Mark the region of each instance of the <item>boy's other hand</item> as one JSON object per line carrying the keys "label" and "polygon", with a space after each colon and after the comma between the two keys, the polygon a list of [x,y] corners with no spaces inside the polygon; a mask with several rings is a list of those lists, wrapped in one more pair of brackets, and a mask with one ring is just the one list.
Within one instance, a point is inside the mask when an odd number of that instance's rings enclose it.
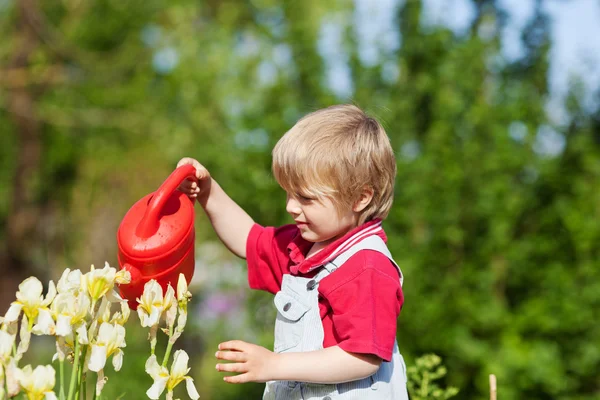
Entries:
{"label": "boy's other hand", "polygon": [[210,174],[208,170],[201,164],[196,160],[192,158],[186,157],[180,160],[177,164],[177,168],[183,165],[191,165],[195,167],[197,182],[194,178],[189,178],[183,181],[177,189],[186,194],[189,198],[193,200],[197,198],[201,191],[201,187],[205,186],[204,183],[210,181]]}
{"label": "boy's other hand", "polygon": [[215,353],[216,359],[230,361],[230,363],[218,364],[216,366],[217,371],[224,372],[232,372],[237,374],[230,376],[225,376],[224,381],[231,383],[264,382],[271,380],[272,373],[277,356],[277,354],[270,351],[263,347],[253,344],[238,340],[234,340],[218,344],[219,351]]}

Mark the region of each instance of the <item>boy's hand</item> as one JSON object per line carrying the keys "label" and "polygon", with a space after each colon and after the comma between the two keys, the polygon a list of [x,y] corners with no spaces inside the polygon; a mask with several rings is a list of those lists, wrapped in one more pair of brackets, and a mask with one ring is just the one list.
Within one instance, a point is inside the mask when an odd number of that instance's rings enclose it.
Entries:
{"label": "boy's hand", "polygon": [[188,164],[194,166],[196,171],[196,177],[198,181],[191,178],[189,178],[183,181],[177,189],[186,194],[192,200],[196,199],[201,191],[201,187],[205,186],[204,183],[210,181],[210,174],[206,168],[196,160],[192,158],[187,157],[182,159],[177,163],[177,167]]}
{"label": "boy's hand", "polygon": [[260,346],[238,340],[234,340],[218,344],[219,351],[215,353],[216,359],[230,361],[232,363],[216,364],[217,371],[226,372],[233,372],[238,374],[231,376],[225,376],[224,381],[231,383],[264,382],[271,380],[272,372],[278,355]]}

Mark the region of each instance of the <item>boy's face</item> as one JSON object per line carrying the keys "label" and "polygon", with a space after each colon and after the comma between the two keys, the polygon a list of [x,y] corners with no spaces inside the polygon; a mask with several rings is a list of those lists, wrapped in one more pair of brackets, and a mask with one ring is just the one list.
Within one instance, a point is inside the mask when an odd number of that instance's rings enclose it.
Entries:
{"label": "boy's face", "polygon": [[329,198],[313,198],[305,197],[299,194],[293,194],[287,193],[286,211],[290,214],[296,223],[303,238],[308,241],[320,244],[324,246],[343,236],[349,231],[357,226],[358,220],[358,214],[350,209],[349,210],[340,212]]}

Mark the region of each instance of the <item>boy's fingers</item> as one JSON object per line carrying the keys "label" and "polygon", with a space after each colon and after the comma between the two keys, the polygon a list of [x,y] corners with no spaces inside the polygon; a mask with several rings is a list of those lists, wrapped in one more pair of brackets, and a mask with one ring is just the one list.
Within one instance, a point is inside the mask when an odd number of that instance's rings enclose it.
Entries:
{"label": "boy's fingers", "polygon": [[177,167],[179,167],[183,165],[190,164],[194,165],[193,159],[188,157],[184,157],[177,163]]}
{"label": "boy's fingers", "polygon": [[239,340],[233,340],[231,341],[223,342],[218,345],[218,349],[221,350],[228,350],[243,351],[243,350],[246,346],[246,342]]}
{"label": "boy's fingers", "polygon": [[182,188],[187,191],[193,191],[198,188],[197,184],[194,182],[187,181],[183,181],[180,185],[179,187]]}
{"label": "boy's fingers", "polygon": [[240,362],[246,362],[247,360],[247,354],[243,352],[233,351],[218,351],[215,355],[217,359]]}
{"label": "boy's fingers", "polygon": [[241,363],[230,363],[228,364],[217,364],[216,367],[217,371],[224,372],[230,372],[243,373],[247,372],[247,369],[245,364]]}
{"label": "boy's fingers", "polygon": [[230,383],[237,384],[242,383],[246,383],[251,381],[249,375],[246,373],[243,374],[231,376],[226,376],[223,378],[225,382]]}
{"label": "boy's fingers", "polygon": [[207,169],[201,166],[196,166],[196,178],[200,180],[210,177]]}
{"label": "boy's fingers", "polygon": [[193,166],[194,167],[196,171],[195,175],[198,180],[200,180],[205,179],[210,177],[210,175],[207,169],[195,159],[188,157],[184,157],[186,158],[182,158],[177,164],[177,167],[188,164]]}

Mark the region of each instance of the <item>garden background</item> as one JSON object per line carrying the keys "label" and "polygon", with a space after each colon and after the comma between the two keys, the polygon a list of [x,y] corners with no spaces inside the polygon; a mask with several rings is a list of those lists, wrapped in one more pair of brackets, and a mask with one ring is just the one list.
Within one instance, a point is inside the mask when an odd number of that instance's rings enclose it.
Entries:
{"label": "garden background", "polygon": [[[500,399],[600,399],[600,129],[600,90],[583,77],[552,68],[553,35],[548,7],[568,1],[530,0],[531,14],[517,27],[506,1],[482,0],[444,3],[450,16],[455,4],[466,3],[472,15],[460,29],[426,19],[432,3],[419,1],[225,0],[0,0],[0,305],[3,313],[14,296],[18,283],[29,275],[55,282],[66,267],[88,270],[90,264],[116,266],[116,229],[132,203],[157,188],[184,155],[200,159],[232,197],[263,225],[290,223],[284,207],[285,196],[270,174],[270,150],[279,137],[307,112],[336,103],[353,102],[383,121],[399,160],[395,204],[385,224],[391,250],[405,273],[405,305],[398,323],[398,341],[409,365],[426,352],[440,355],[449,372],[443,383],[460,388],[458,399],[485,399],[488,395],[488,373],[498,377]],[[274,315],[271,296],[246,290],[244,262],[231,256],[215,236],[197,204],[196,273],[188,328],[178,343],[192,356],[192,374],[203,399],[259,399],[263,385],[228,386],[214,369],[216,344],[233,337],[271,346]],[[138,398],[153,383],[143,370],[149,345],[133,316],[122,371],[108,373],[107,398]],[[49,363],[54,343],[33,339],[35,363]],[[550,71],[569,76],[565,96],[556,97],[551,90]],[[507,54],[507,29],[520,50]]]}

